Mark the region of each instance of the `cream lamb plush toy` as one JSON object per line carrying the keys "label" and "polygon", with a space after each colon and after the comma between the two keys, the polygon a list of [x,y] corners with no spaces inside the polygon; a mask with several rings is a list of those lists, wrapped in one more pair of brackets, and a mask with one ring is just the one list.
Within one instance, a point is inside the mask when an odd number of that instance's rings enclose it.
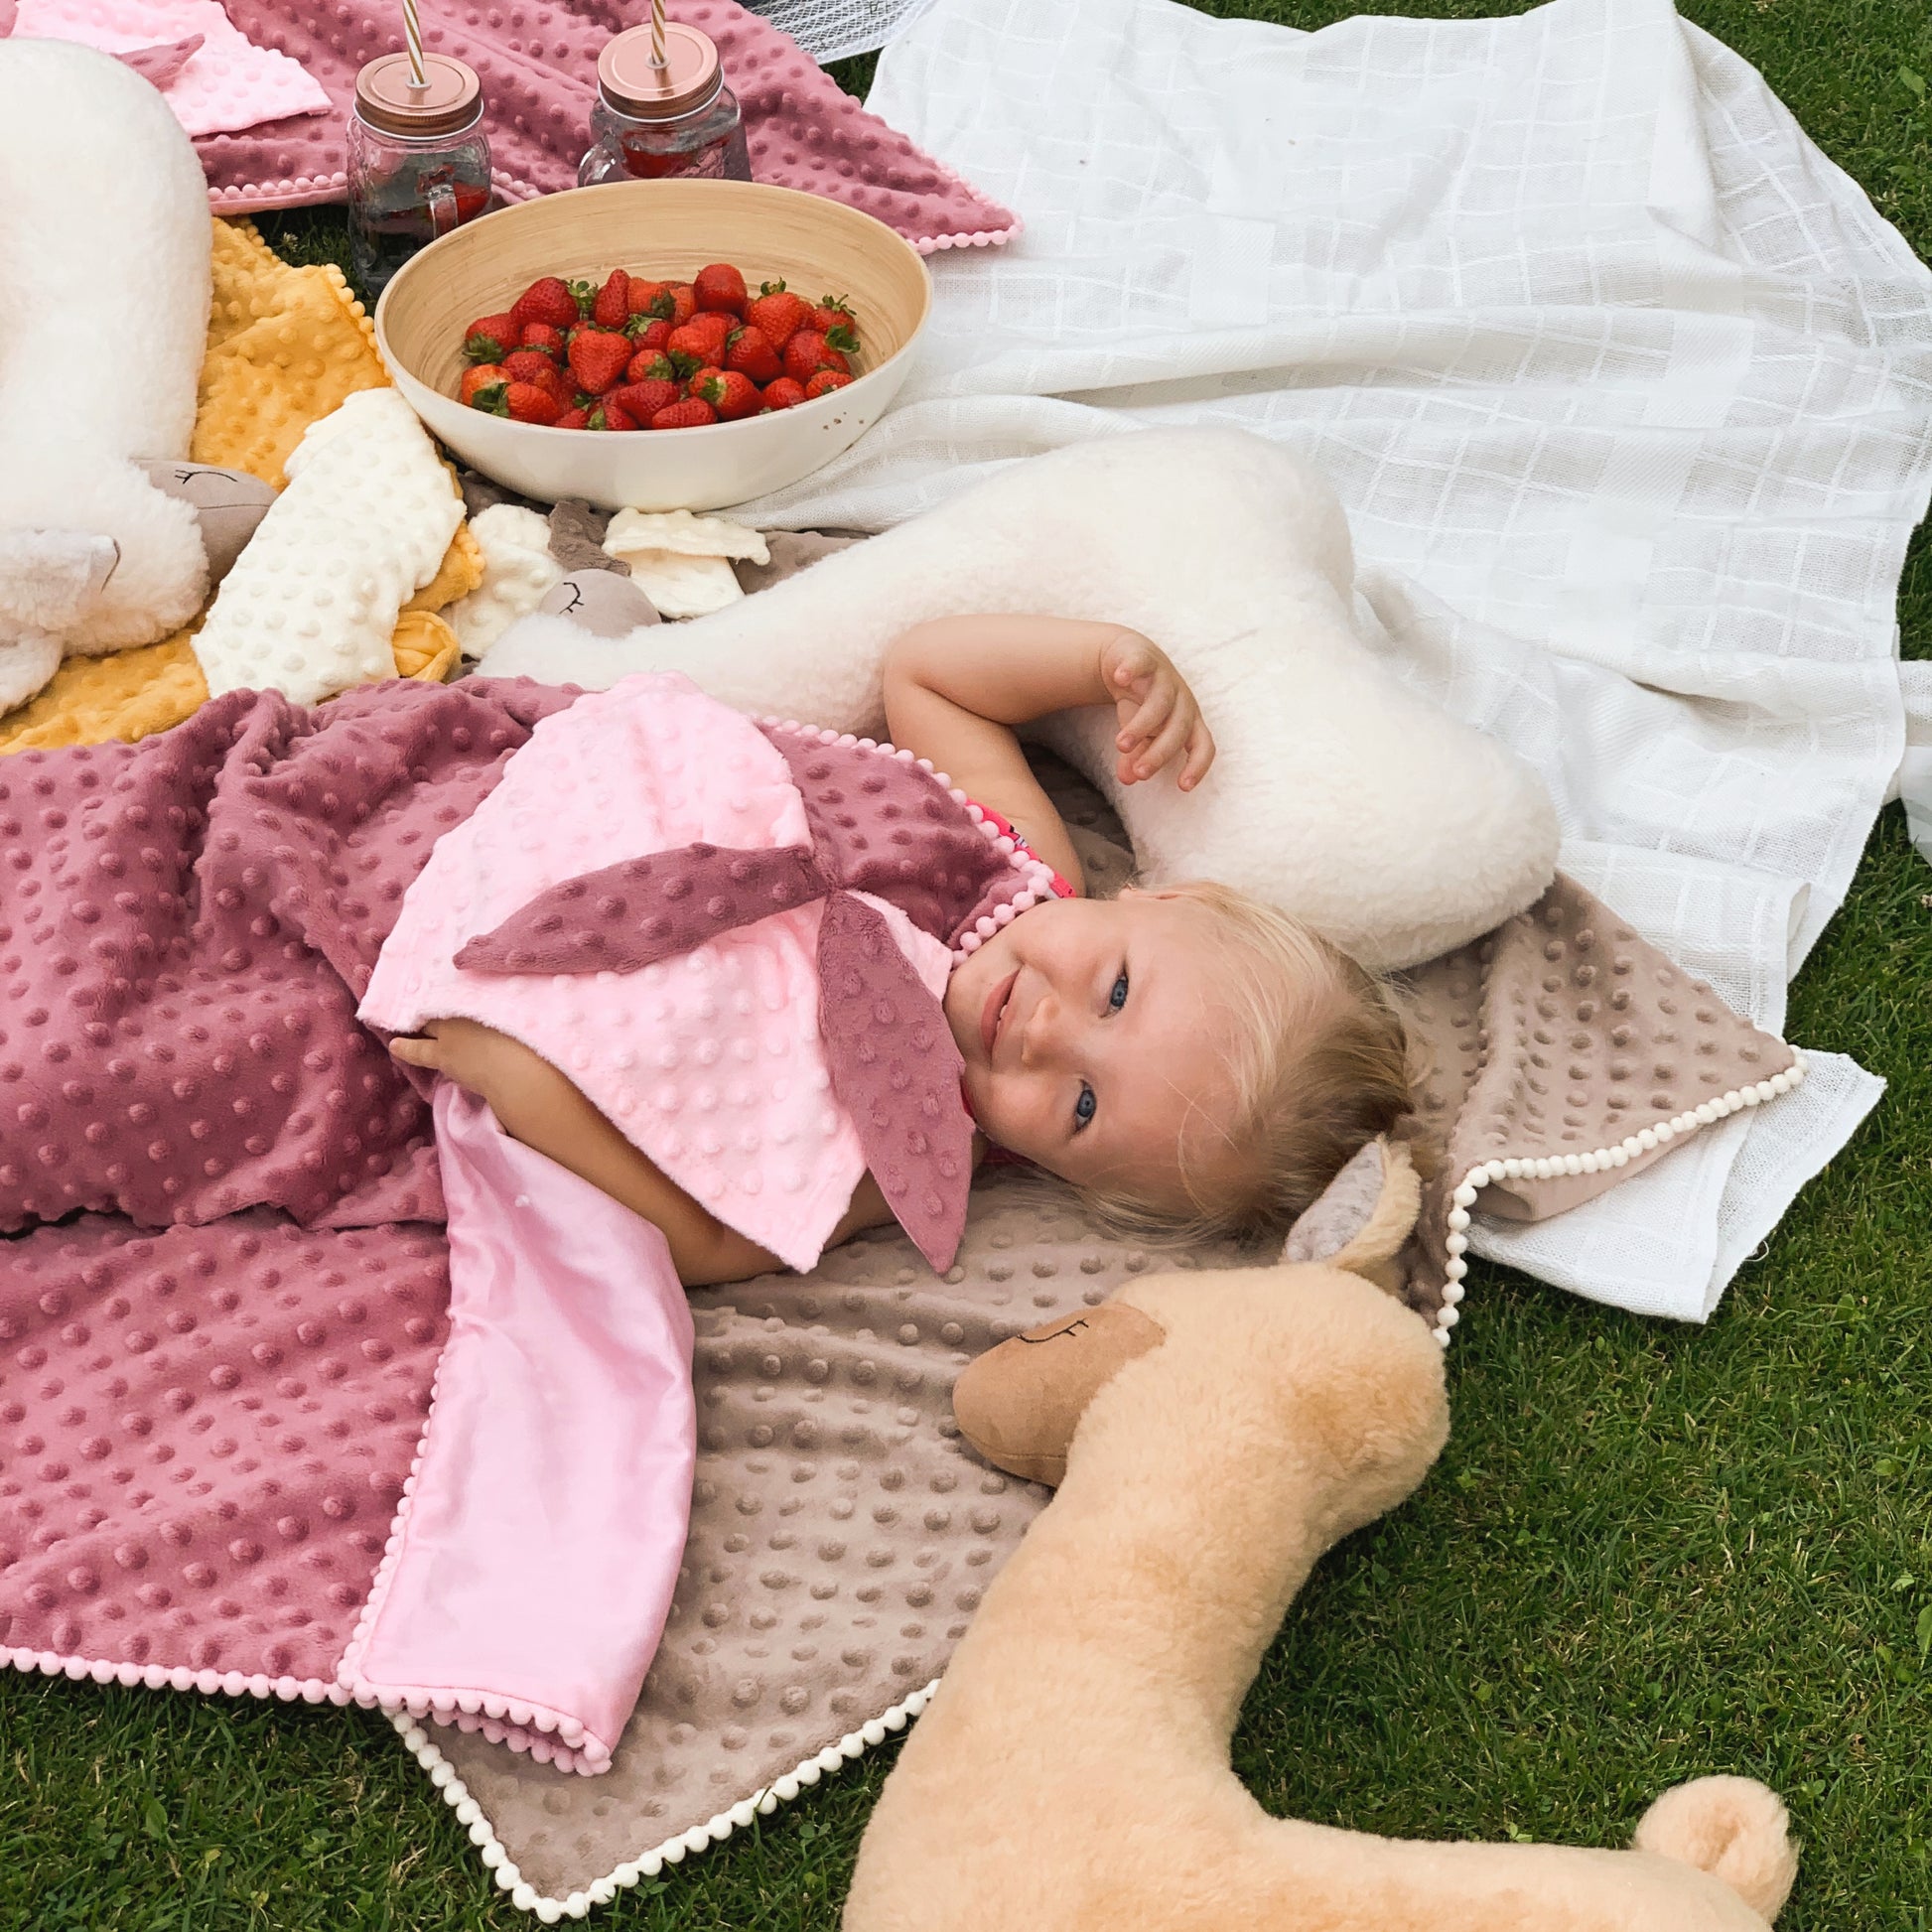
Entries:
{"label": "cream lamb plush toy", "polygon": [[1088,710],[1052,722],[1046,738],[1115,803],[1148,883],[1209,877],[1282,906],[1375,969],[1413,966],[1477,936],[1533,902],[1552,881],[1560,836],[1554,806],[1535,773],[1507,749],[1405,686],[1356,628],[1350,532],[1331,486],[1288,448],[1225,427],[1115,435],[1019,462],[929,512],[697,621],[598,638],[554,618],[526,617],[485,652],[483,671],[605,688],[634,670],[678,670],[726,704],[860,734],[883,725],[882,660],[894,635],[925,618],[1012,612],[1125,621],[1161,643],[1193,687],[1218,744],[1217,765],[1198,791],[1182,795],[1170,779],[1124,789],[1116,782],[1112,715]]}
{"label": "cream lamb plush toy", "polygon": [[164,638],[202,608],[210,571],[193,484],[201,471],[187,462],[210,301],[210,227],[205,180],[192,144],[157,90],[116,59],[55,40],[7,39],[0,47],[0,713],[36,695],[69,652],[99,655]]}

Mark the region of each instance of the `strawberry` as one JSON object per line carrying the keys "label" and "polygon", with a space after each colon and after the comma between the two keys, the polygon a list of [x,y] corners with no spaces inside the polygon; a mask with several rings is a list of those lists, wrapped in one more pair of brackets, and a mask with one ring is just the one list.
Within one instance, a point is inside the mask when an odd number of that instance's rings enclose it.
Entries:
{"label": "strawberry", "polygon": [[611,330],[621,330],[630,314],[628,303],[628,274],[620,268],[612,270],[594,298],[590,312],[591,317],[600,327]]}
{"label": "strawberry", "polygon": [[615,404],[639,424],[648,424],[657,411],[681,399],[680,385],[673,380],[647,379],[627,383],[610,392],[606,402]]}
{"label": "strawberry", "polygon": [[727,264],[712,264],[700,269],[694,279],[694,297],[699,311],[724,313],[743,319],[748,303],[748,291],[744,276],[737,267]]}
{"label": "strawberry", "polygon": [[787,376],[782,376],[764,386],[761,395],[762,408],[767,411],[781,410],[796,406],[806,399],[803,384]]}
{"label": "strawberry", "polygon": [[664,314],[674,328],[689,322],[697,311],[695,289],[691,283],[665,283],[662,288],[662,297],[672,305]]}
{"label": "strawberry", "polygon": [[506,373],[514,380],[545,386],[558,379],[560,373],[556,363],[547,355],[536,349],[523,348],[513,351],[503,359],[502,365]]}
{"label": "strawberry", "polygon": [[806,382],[804,392],[806,399],[816,399],[834,390],[850,385],[854,378],[850,374],[827,368],[821,368]]}
{"label": "strawberry", "polygon": [[657,349],[663,346],[671,332],[671,325],[666,319],[633,313],[624,326],[623,332],[638,349]]}
{"label": "strawberry", "polygon": [[651,319],[668,319],[672,308],[670,298],[665,294],[666,284],[631,275],[627,285],[627,308],[630,316]]}
{"label": "strawberry", "polygon": [[665,381],[682,390],[682,374],[670,356],[662,350],[641,351],[633,357],[625,371],[625,382],[633,384],[645,381]]}
{"label": "strawberry", "polygon": [[540,351],[559,364],[565,356],[566,345],[564,333],[553,325],[545,323],[528,323],[522,326],[520,345],[521,349]]}
{"label": "strawberry", "polygon": [[693,358],[693,368],[715,365],[722,361],[732,327],[730,319],[712,311],[697,316],[690,322],[672,329],[664,346],[674,359],[680,356]]}
{"label": "strawberry", "polygon": [[763,284],[760,295],[749,304],[746,314],[747,323],[760,331],[774,347],[781,350],[811,313],[811,306],[799,297],[788,292],[783,280]]}
{"label": "strawberry", "polygon": [[569,368],[579,385],[593,395],[601,395],[623,379],[633,353],[629,341],[620,334],[592,329],[581,329],[570,338],[568,349]]}
{"label": "strawberry", "polygon": [[829,336],[833,331],[842,328],[852,334],[854,339],[852,346],[857,347],[857,319],[846,296],[827,296],[822,298],[805,325]]}
{"label": "strawberry", "polygon": [[554,425],[565,410],[565,403],[548,386],[513,380],[505,388],[502,409],[492,412],[504,414],[512,421],[542,425]]}
{"label": "strawberry", "polygon": [[581,406],[576,406],[559,416],[553,426],[572,429],[582,429],[588,426],[588,410]]}
{"label": "strawberry", "polygon": [[802,384],[821,368],[830,368],[842,373],[849,373],[850,365],[841,344],[829,337],[807,329],[793,336],[786,345],[783,355],[783,373]]}
{"label": "strawberry", "polygon": [[465,333],[464,351],[472,362],[494,363],[519,345],[521,325],[511,314],[504,312],[482,317],[471,323]]}
{"label": "strawberry", "polygon": [[705,426],[716,422],[718,418],[710,403],[698,398],[687,398],[671,404],[655,413],[648,424],[653,431]]}
{"label": "strawberry", "polygon": [[463,403],[478,407],[489,407],[488,403],[477,400],[485,392],[497,390],[511,379],[501,364],[485,363],[473,366],[465,371],[460,383],[459,398]]}
{"label": "strawberry", "polygon": [[754,383],[760,384],[776,378],[783,371],[778,349],[758,327],[748,326],[732,331],[728,341],[723,364],[726,369],[745,373]]}
{"label": "strawberry", "polygon": [[712,367],[699,371],[690,381],[689,396],[710,403],[721,421],[735,421],[759,412],[761,405],[758,386],[749,376],[737,371],[727,371]]}
{"label": "strawberry", "polygon": [[623,432],[638,430],[639,423],[610,398],[606,397],[601,399],[590,409],[585,427],[595,431]]}
{"label": "strawberry", "polygon": [[575,325],[580,317],[578,303],[569,286],[560,277],[543,277],[532,284],[514,303],[509,313],[521,324],[541,322],[561,330]]}

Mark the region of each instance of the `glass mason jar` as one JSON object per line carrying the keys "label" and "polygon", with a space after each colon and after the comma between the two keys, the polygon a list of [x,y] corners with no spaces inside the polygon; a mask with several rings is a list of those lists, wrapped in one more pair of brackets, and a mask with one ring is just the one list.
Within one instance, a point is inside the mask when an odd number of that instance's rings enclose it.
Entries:
{"label": "glass mason jar", "polygon": [[444,233],[486,210],[491,197],[490,157],[482,122],[483,104],[480,79],[465,63],[438,54],[423,54],[424,84],[414,85],[408,55],[398,53],[367,63],[357,74],[355,104],[346,130],[352,272],[371,303],[408,257]]}
{"label": "glass mason jar", "polygon": [[740,106],[725,81],[717,49],[707,35],[679,23],[664,24],[665,65],[652,66],[652,28],[646,24],[618,34],[606,45],[598,61],[599,92],[591,114],[592,145],[579,168],[579,186],[630,179],[700,178],[750,181],[752,177]]}

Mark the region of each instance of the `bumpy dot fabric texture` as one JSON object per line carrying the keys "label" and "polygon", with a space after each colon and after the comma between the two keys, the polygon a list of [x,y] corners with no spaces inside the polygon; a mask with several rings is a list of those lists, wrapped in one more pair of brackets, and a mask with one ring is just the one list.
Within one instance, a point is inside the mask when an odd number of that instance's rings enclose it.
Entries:
{"label": "bumpy dot fabric texture", "polygon": [[900,950],[879,902],[894,905],[920,931],[959,953],[967,936],[986,938],[1049,894],[1047,869],[1019,852],[1005,825],[950,791],[908,756],[811,728],[766,726],[763,733],[783,758],[804,808],[811,843],[735,849],[697,843],[654,852],[550,886],[491,931],[464,944],[454,962],[470,973],[638,973],[790,909],[817,904],[817,1022],[833,1098],[856,1132],[863,1161],[901,1225],[935,1269],[950,1266],[965,1220],[972,1129],[959,1095],[962,1064],[938,996]]}
{"label": "bumpy dot fabric texture", "polygon": [[412,411],[392,387],[357,392],[312,426],[284,464],[290,480],[221,585],[193,642],[212,696],[243,688],[275,688],[296,702],[313,704],[357,684],[395,674],[391,635],[405,603],[431,581],[464,516],[456,482]]}
{"label": "bumpy dot fabric texture", "polygon": [[334,1677],[382,1553],[429,1406],[433,1372],[447,1332],[448,1274],[437,1231],[408,1226],[308,1233],[273,1215],[258,1213],[151,1234],[95,1216],[0,1248],[0,1658],[21,1667],[86,1661],[99,1681],[343,1701]]}
{"label": "bumpy dot fabric texture", "polygon": [[550,552],[550,524],[536,509],[501,501],[475,513],[467,526],[482,551],[484,572],[478,586],[449,607],[444,616],[467,657],[479,658],[514,621],[536,610],[564,574],[564,567]]}
{"label": "bumpy dot fabric texture", "polygon": [[217,0],[19,0],[12,31],[20,36],[74,41],[122,56],[170,43],[179,48],[199,39],[192,51],[149,69],[135,62],[161,89],[169,106],[191,137],[239,130],[290,117],[328,111],[331,104],[321,85],[286,56],[250,44],[233,26]]}
{"label": "bumpy dot fabric texture", "polygon": [[[844,94],[795,42],[732,0],[675,0],[671,16],[710,35],[743,108],[755,180],[827,196],[875,215],[925,251],[1002,242],[1018,231],[1019,220]],[[427,46],[468,63],[483,80],[496,189],[512,201],[573,187],[588,135],[598,54],[611,35],[649,17],[637,0],[513,0],[513,4],[441,7],[422,16]],[[399,13],[387,0],[338,0],[321,10],[300,0],[227,0],[228,14],[250,41],[296,58],[328,92],[336,110],[197,141],[216,212],[345,199],[345,129],[360,65],[403,46]]]}
{"label": "bumpy dot fabric texture", "polygon": [[[935,1278],[903,1235],[873,1235],[829,1252],[809,1277],[775,1276],[694,1295],[699,1455],[690,1537],[667,1632],[609,1773],[589,1781],[502,1748],[499,1725],[410,1732],[443,1793],[521,1903],[607,1900],[636,1861],[666,1845],[693,1852],[751,1821],[760,1792],[787,1801],[903,1722],[1046,1493],[989,1470],[957,1438],[949,1392],[959,1367],[997,1340],[1096,1303],[1149,1267],[1219,1266],[1249,1258],[1226,1246],[1154,1256],[1105,1233],[1057,1183],[998,1173],[982,1178],[955,1267]],[[0,1254],[0,1656],[18,1666],[212,1690],[304,1697],[366,1593],[426,1399],[438,1316],[439,1198],[385,1180],[328,1201],[308,1231],[254,1212],[153,1235],[97,1218],[33,1231]],[[213,821],[207,786],[111,791],[130,823],[116,892],[42,870],[36,930],[0,933],[0,1121],[23,1102],[78,1107],[101,1043],[60,1036],[52,1022],[89,1024],[88,937],[115,938],[150,999],[178,1002],[173,1032],[124,1056],[148,1084],[181,1070],[141,1058],[153,1044],[212,1054],[230,1003],[171,982],[140,925],[107,926],[137,890],[171,906],[149,859],[173,808],[198,842],[273,837],[299,858],[290,897],[337,925],[340,971],[356,980],[424,842],[565,693],[473,680],[447,690],[393,686],[337,700],[300,769],[234,767],[248,811]],[[1502,1147],[1558,1151],[1595,1132],[1575,1068],[1601,1054],[1601,1121],[1627,1122],[1606,1096],[1638,1087],[1641,1108],[1709,1093],[1724,1053],[1749,1071],[1788,1064],[1789,1049],[1749,1032],[1605,910],[1574,890],[1419,976],[1422,1022],[1442,1072],[1430,1095],[1459,1172]],[[247,708],[288,709],[267,696],[223,699],[171,739],[0,766],[0,903],[11,907],[29,812],[61,814],[138,770],[144,756],[219,726],[190,763],[216,765]],[[1043,772],[1098,893],[1117,891],[1131,868],[1117,822],[1089,787],[1055,765]],[[1622,1174],[1509,1183],[1531,1209]],[[64,866],[97,848],[70,817],[37,826]],[[47,962],[52,998],[15,993],[28,952]],[[428,773],[427,819],[407,807],[402,766]],[[62,793],[34,788],[58,769],[94,774]],[[1446,1200],[1429,1206],[1440,1282]],[[216,888],[259,893],[244,864]],[[52,1212],[76,1203],[55,1184]]]}
{"label": "bumpy dot fabric texture", "polygon": [[397,684],[352,692],[332,706],[306,710],[264,691],[215,699],[177,729],[139,743],[22,754],[0,767],[0,1232],[81,1210],[120,1213],[149,1228],[275,1206],[301,1221],[358,1225],[442,1215],[427,1110],[404,1070],[353,1018],[379,947],[436,837],[475,812],[539,720],[570,701],[566,692],[476,679],[461,686]]}
{"label": "bumpy dot fabric texture", "polygon": [[[1416,1238],[1407,1251],[1410,1303],[1434,1320],[1460,1299],[1451,1261],[1452,1195],[1471,1172],[1499,1161],[1549,1165],[1589,1159],[1588,1170],[1493,1178],[1480,1188],[1481,1211],[1513,1220],[1542,1220],[1598,1194],[1656,1162],[1684,1135],[1712,1122],[1712,1110],[1760,1104],[1767,1083],[1801,1075],[1792,1047],[1738,1016],[1707,983],[1690,975],[1576,882],[1562,875],[1538,902],[1480,939],[1411,974],[1412,1016],[1428,1070],[1419,1108],[1449,1156],[1439,1175],[1427,1186]],[[1691,1122],[1657,1138],[1660,1123]]]}
{"label": "bumpy dot fabric texture", "polygon": [[[194,462],[250,472],[279,490],[287,482],[284,465],[309,427],[358,390],[388,386],[367,320],[335,267],[291,268],[273,254],[248,222],[213,221],[211,306],[191,453]],[[154,645],[98,659],[70,659],[34,701],[0,717],[0,753],[136,739],[170,728],[206,702],[209,693],[193,645],[200,619],[175,636]],[[447,632],[422,621],[473,589],[482,579],[483,555],[465,524],[457,531],[433,580],[408,601],[393,637],[395,674],[441,681],[455,669],[458,655]]]}
{"label": "bumpy dot fabric texture", "polygon": [[[430,1734],[533,1892],[563,1900],[688,1831],[705,1843],[707,1827],[772,1785],[788,1799],[822,1774],[806,1762],[847,1737],[883,1741],[882,1718],[938,1677],[986,1587],[1049,1493],[990,1469],[963,1444],[951,1414],[950,1387],[959,1369],[989,1346],[1039,1322],[1097,1305],[1133,1277],[1173,1263],[1108,1236],[1066,1194],[1007,1173],[975,1187],[975,1214],[953,1270],[936,1279],[902,1235],[867,1236],[829,1252],[809,1279],[777,1277],[695,1294],[698,1456],[687,1557],[660,1648],[609,1772],[588,1782],[441,1727]],[[1225,1243],[1180,1258],[1181,1267],[1227,1265],[1243,1257]]]}

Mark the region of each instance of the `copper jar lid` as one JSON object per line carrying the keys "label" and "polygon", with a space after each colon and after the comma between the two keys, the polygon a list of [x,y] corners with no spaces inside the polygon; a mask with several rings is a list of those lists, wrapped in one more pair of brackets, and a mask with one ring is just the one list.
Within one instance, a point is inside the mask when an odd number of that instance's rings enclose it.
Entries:
{"label": "copper jar lid", "polygon": [[704,32],[670,21],[664,27],[666,64],[661,69],[651,66],[652,30],[648,25],[628,29],[615,36],[601,52],[598,63],[599,87],[608,105],[619,113],[637,119],[662,120],[677,118],[704,107],[722,87],[722,68],[715,45]]}
{"label": "copper jar lid", "polygon": [[376,130],[405,139],[425,139],[460,133],[475,125],[483,113],[482,85],[476,72],[463,62],[427,51],[422,58],[426,84],[414,87],[408,54],[394,53],[367,63],[358,72],[355,85],[355,111],[360,119]]}

